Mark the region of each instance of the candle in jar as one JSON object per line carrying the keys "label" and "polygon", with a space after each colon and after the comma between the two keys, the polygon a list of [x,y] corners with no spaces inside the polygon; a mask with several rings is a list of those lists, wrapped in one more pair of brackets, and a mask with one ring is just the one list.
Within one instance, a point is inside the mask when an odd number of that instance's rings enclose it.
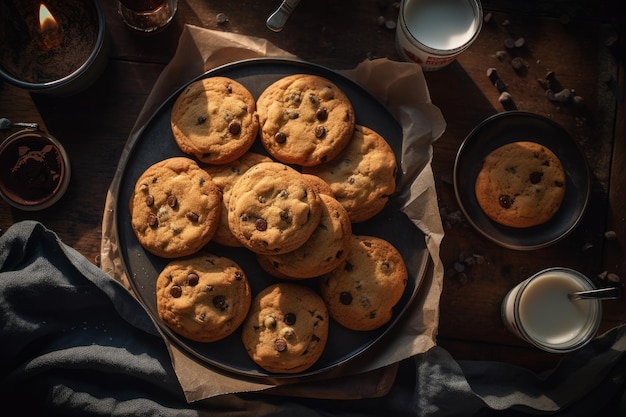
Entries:
{"label": "candle in jar", "polygon": [[41,38],[41,48],[46,51],[60,47],[65,37],[63,30],[48,8],[42,3],[39,8],[39,26]]}

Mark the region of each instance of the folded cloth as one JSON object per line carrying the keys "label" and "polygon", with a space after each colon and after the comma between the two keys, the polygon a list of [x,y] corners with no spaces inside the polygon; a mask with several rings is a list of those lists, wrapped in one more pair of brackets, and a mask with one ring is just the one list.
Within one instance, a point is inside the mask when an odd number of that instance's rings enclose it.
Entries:
{"label": "folded cloth", "polygon": [[17,409],[22,416],[44,411],[46,416],[274,416],[470,416],[547,414],[565,416],[625,415],[626,327],[617,327],[576,352],[569,354],[550,372],[538,375],[520,367],[494,362],[456,361],[443,348],[435,347],[424,353],[402,361],[395,383],[387,396],[354,401],[309,399],[254,393],[229,394],[187,404],[175,374],[164,342],[147,312],[120,284],[60,240],[56,234],[35,221],[24,221],[14,225],[0,237],[0,398],[4,409]]}

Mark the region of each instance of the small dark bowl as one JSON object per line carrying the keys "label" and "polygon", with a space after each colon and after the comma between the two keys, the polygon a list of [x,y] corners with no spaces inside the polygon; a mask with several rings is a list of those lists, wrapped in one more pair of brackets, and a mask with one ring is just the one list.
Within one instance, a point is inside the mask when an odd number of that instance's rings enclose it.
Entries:
{"label": "small dark bowl", "polygon": [[15,208],[27,211],[33,211],[45,209],[56,203],[63,196],[69,185],[71,173],[69,158],[60,142],[50,135],[38,130],[26,129],[14,133],[0,144],[0,196]]}

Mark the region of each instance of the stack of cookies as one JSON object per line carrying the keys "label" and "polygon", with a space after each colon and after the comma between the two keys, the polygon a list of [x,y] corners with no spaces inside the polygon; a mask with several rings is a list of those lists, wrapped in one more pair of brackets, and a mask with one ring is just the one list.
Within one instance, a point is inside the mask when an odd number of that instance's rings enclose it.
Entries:
{"label": "stack of cookies", "polygon": [[[296,74],[283,77],[265,88],[256,101],[244,85],[225,77],[211,77],[190,83],[176,98],[170,118],[173,137],[184,156],[169,157],[147,168],[136,183],[130,205],[132,228],[145,251],[170,260],[156,280],[157,307],[161,320],[176,333],[193,341],[208,342],[222,340],[241,328],[241,340],[251,359],[260,367],[272,373],[299,373],[311,367],[321,356],[328,341],[330,318],[351,331],[369,331],[389,323],[407,285],[408,273],[399,251],[380,237],[353,235],[352,224],[368,221],[381,212],[395,190],[397,167],[394,153],[385,139],[372,129],[356,124],[353,106],[347,96],[332,82],[316,75]],[[236,261],[205,251],[208,241],[228,247],[239,247],[253,253],[262,269],[275,279],[274,283],[253,296],[249,277]],[[250,150],[257,137],[265,152],[257,153]]]}

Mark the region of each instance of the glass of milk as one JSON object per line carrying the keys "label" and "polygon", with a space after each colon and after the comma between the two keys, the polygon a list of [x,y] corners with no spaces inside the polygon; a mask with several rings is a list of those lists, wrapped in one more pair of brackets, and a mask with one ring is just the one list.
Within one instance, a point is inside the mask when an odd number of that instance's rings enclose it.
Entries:
{"label": "glass of milk", "polygon": [[596,289],[593,283],[584,275],[574,270],[561,267],[554,267],[539,272],[512,288],[503,300],[501,312],[504,323],[509,330],[521,338],[548,352],[561,353],[572,351],[583,346],[596,336],[602,317],[602,307],[601,300],[589,299],[573,301],[569,299],[568,294],[573,292]]}
{"label": "glass of milk", "polygon": [[482,8],[479,0],[405,0],[401,2],[396,33],[396,43],[398,51],[403,60],[419,63],[424,71],[431,71],[439,69],[449,64],[462,52],[467,49],[478,36],[482,25]]}

